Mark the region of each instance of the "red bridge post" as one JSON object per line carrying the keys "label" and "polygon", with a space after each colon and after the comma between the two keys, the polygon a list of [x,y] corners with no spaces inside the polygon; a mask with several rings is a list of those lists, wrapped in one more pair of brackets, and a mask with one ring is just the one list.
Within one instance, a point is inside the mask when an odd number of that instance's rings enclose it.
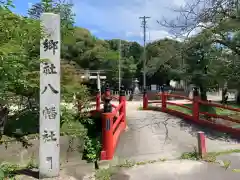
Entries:
{"label": "red bridge post", "polygon": [[121,121],[122,121],[123,125],[123,128],[126,129],[126,102],[125,91],[123,86],[121,86],[120,91],[119,99],[119,103],[120,105],[123,101],[123,105],[119,111],[121,115],[122,112],[124,114]]}
{"label": "red bridge post", "polygon": [[162,106],[162,111],[165,112],[166,110],[166,102],[167,98],[165,93],[164,90],[164,84],[161,88],[162,94],[161,92]]}
{"label": "red bridge post", "polygon": [[199,119],[199,101],[198,103],[199,99],[198,90],[196,87],[193,89],[193,110],[192,111],[193,115],[193,119],[194,121],[198,121]]}
{"label": "red bridge post", "polygon": [[145,111],[148,107],[148,100],[147,91],[148,90],[144,89],[143,96],[143,108]]}
{"label": "red bridge post", "polygon": [[100,112],[98,111],[100,111],[100,102],[101,98],[100,95],[100,91],[98,88],[96,95],[96,111]]}
{"label": "red bridge post", "polygon": [[111,101],[110,90],[109,86],[107,85],[105,89],[104,106],[104,112],[102,115],[102,149],[100,157],[101,155],[101,160],[109,160],[113,158],[114,151],[113,146],[113,123],[112,110],[112,106],[110,102]]}
{"label": "red bridge post", "polygon": [[203,158],[206,156],[207,152],[206,147],[206,143],[205,136],[204,132],[200,131],[198,133],[197,139],[198,137],[198,152],[200,157]]}

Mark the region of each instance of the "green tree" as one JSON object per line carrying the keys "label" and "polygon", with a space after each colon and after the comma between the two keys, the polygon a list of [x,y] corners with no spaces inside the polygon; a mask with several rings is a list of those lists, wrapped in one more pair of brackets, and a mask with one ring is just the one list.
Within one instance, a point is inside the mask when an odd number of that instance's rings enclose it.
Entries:
{"label": "green tree", "polygon": [[163,26],[170,28],[172,32],[178,35],[182,35],[191,34],[191,31],[198,29],[204,31],[206,38],[213,45],[221,46],[221,49],[214,52],[217,60],[214,67],[217,73],[216,78],[222,88],[225,81],[230,86],[239,90],[239,85],[236,80],[238,76],[234,67],[238,66],[240,51],[239,34],[240,16],[239,5],[239,1],[233,0],[215,0],[213,1],[206,0],[202,1],[194,1],[190,2],[176,10],[179,12],[179,16],[175,19],[169,19],[165,18],[161,21],[158,22]]}
{"label": "green tree", "polygon": [[180,77],[180,69],[182,66],[181,49],[183,45],[183,44],[175,40],[174,40],[166,38],[165,39],[159,40],[151,43],[147,45],[146,52],[147,50],[147,73],[150,78],[151,76],[150,82],[153,83],[159,84],[166,83],[168,80],[173,79],[178,80]]}
{"label": "green tree", "polygon": [[[26,111],[34,111],[38,112],[39,100],[39,65],[40,63],[39,56],[41,32],[39,20],[32,19],[25,17],[19,16],[13,13],[5,7],[0,7],[0,26],[2,31],[2,37],[0,40],[0,66],[1,64],[0,73],[0,96],[1,108],[19,105]],[[81,84],[79,75],[74,67],[67,65],[62,65],[62,81],[61,83],[62,99],[67,100],[72,102],[74,94],[82,90],[82,98],[86,98],[85,89]],[[20,109],[15,112],[11,112],[17,115],[23,109]],[[65,34],[68,34],[68,30],[64,28]]]}
{"label": "green tree", "polygon": [[[142,75],[141,74],[141,56],[143,51],[143,47],[139,44],[136,42],[129,42],[122,40],[121,41],[121,73],[122,83],[126,88],[130,88],[131,87],[133,78],[142,78],[138,76]],[[110,49],[118,53],[118,57],[116,57],[116,60],[118,60],[118,59],[120,55],[120,40],[118,39],[114,39],[106,41],[110,44],[109,45]],[[116,61],[115,62],[116,66],[114,76],[113,83],[114,81],[118,81],[118,61]],[[115,88],[118,88],[118,84],[117,87]]]}
{"label": "green tree", "polygon": [[239,44],[229,38],[229,33],[234,33],[239,31],[240,20],[239,22],[240,14],[239,1],[233,0],[215,0],[211,1],[207,0],[201,1],[194,1],[190,2],[183,6],[177,9],[176,11],[179,12],[179,16],[175,19],[171,19],[163,18],[163,20],[159,21],[160,24],[171,29],[173,33],[176,33],[177,35],[190,34],[191,31],[196,30],[196,28],[208,31],[208,38],[211,39],[212,43],[218,43],[224,46],[240,56]]}

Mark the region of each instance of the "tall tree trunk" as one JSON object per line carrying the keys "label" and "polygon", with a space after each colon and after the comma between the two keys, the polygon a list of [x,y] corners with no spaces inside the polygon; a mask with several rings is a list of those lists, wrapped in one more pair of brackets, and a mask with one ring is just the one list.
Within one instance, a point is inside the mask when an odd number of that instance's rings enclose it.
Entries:
{"label": "tall tree trunk", "polygon": [[97,159],[94,163],[95,169],[98,170],[99,169],[99,165]]}
{"label": "tall tree trunk", "polygon": [[[211,106],[205,105],[201,104],[203,105],[200,105],[200,112],[207,112],[213,114],[215,114],[216,113],[215,108]],[[207,88],[203,86],[205,85],[200,85],[202,86],[199,86],[200,90],[200,94],[201,100],[206,101],[207,101]],[[204,115],[205,119],[210,120],[211,120],[211,117],[207,115]]]}
{"label": "tall tree trunk", "polygon": [[228,89],[224,87],[222,90],[222,99],[221,103],[224,104],[226,104],[227,99],[227,95]]}
{"label": "tall tree trunk", "polygon": [[200,94],[201,100],[206,101],[207,101],[207,89],[202,85],[199,86],[200,90]]}
{"label": "tall tree trunk", "polygon": [[5,124],[6,124],[9,111],[8,108],[0,105],[0,139],[1,141],[2,136],[4,133]]}
{"label": "tall tree trunk", "polygon": [[224,104],[226,104],[228,99],[227,92],[228,94],[228,88],[227,83],[226,81],[222,90],[222,99],[221,103]]}
{"label": "tall tree trunk", "polygon": [[240,88],[237,93],[236,102],[239,106],[240,104]]}

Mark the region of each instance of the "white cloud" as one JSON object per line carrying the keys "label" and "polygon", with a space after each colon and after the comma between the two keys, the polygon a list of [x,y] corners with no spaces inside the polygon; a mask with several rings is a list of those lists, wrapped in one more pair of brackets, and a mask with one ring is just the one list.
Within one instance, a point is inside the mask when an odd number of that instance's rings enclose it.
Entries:
{"label": "white cloud", "polygon": [[151,30],[153,31],[149,31],[149,40],[152,41],[160,39],[169,38],[173,38],[173,36],[171,34],[164,30]]}
{"label": "white cloud", "polygon": [[[147,43],[166,38],[173,39],[179,41],[183,41],[183,38],[177,37],[171,34],[165,30],[151,30],[147,32],[146,33],[146,41]],[[141,32],[137,33],[131,32],[126,32],[126,37],[139,37],[143,38],[143,33]]]}
{"label": "white cloud", "polygon": [[[124,0],[103,0],[99,1],[95,0],[88,1],[90,0],[75,0],[74,5],[74,10],[76,14],[76,20],[78,24],[87,26],[88,27],[93,27],[94,30],[90,30],[94,34],[98,33],[101,39],[101,33],[109,34],[113,38],[119,38],[134,39],[138,40],[143,37],[141,22],[140,16],[148,16],[152,18],[147,19],[147,36],[146,40],[149,42],[160,39],[169,38],[176,39],[172,34],[170,34],[167,28],[162,26],[157,23],[157,20],[161,20],[163,17],[171,19],[175,19],[179,14],[173,12],[173,10],[185,5],[187,0],[130,0],[132,1]],[[187,36],[191,36],[197,34],[203,29],[199,27],[190,32],[189,34],[184,34],[181,38],[177,38],[180,42]]]}
{"label": "white cloud", "polygon": [[161,20],[163,16],[169,18],[173,18],[176,16],[171,9],[180,5],[184,3],[184,0],[130,0],[121,0],[117,1],[107,0],[97,1],[81,0],[74,3],[75,5],[74,10],[76,14],[76,19],[78,24],[85,24],[85,25],[97,27],[98,31],[102,31],[111,33],[120,34],[124,37],[141,37],[141,32],[142,32],[140,16],[150,16],[151,18],[147,20],[148,31],[150,32],[150,36],[151,40],[155,40],[160,38],[169,37],[170,35],[165,28],[160,26],[157,22],[157,20]]}
{"label": "white cloud", "polygon": [[137,36],[137,37],[141,36],[142,33],[138,32],[140,33],[132,32],[126,32],[126,37],[132,37]]}
{"label": "white cloud", "polygon": [[[146,32],[146,40],[147,42],[151,42],[157,40],[167,38],[174,38],[171,34],[164,30],[150,30]],[[143,32],[126,32],[126,37],[139,37],[143,38]]]}
{"label": "white cloud", "polygon": [[28,3],[28,9],[30,9],[32,7],[33,3],[29,2]]}
{"label": "white cloud", "polygon": [[197,35],[198,34],[205,29],[210,27],[213,25],[210,23],[198,23],[200,24],[196,25],[196,27],[190,31],[185,33],[181,36],[180,40],[183,40],[185,38]]}
{"label": "white cloud", "polygon": [[98,33],[100,31],[96,29],[90,29],[90,32],[94,34]]}
{"label": "white cloud", "polygon": [[186,3],[186,1],[184,0],[173,0],[173,4],[177,6],[184,6]]}

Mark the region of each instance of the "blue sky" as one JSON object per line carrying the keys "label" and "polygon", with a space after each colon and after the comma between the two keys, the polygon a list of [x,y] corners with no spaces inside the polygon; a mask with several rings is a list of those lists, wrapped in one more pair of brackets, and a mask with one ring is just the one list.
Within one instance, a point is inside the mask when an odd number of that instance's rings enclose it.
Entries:
{"label": "blue sky", "polygon": [[[147,40],[151,41],[153,40],[160,39],[171,36],[166,29],[160,26],[156,21],[161,20],[163,16],[167,18],[173,18],[177,15],[173,13],[172,9],[175,9],[184,4],[185,0],[68,0],[73,2],[74,6],[73,10],[76,15],[75,20],[77,26],[83,27],[88,29],[96,36],[100,38],[106,39],[119,38],[128,40],[142,42],[142,33],[141,22],[139,16],[148,16],[152,17],[148,20],[148,25]],[[26,15],[28,8],[34,3],[38,2],[40,0],[13,0],[13,2],[16,7],[13,11],[19,14]]]}

